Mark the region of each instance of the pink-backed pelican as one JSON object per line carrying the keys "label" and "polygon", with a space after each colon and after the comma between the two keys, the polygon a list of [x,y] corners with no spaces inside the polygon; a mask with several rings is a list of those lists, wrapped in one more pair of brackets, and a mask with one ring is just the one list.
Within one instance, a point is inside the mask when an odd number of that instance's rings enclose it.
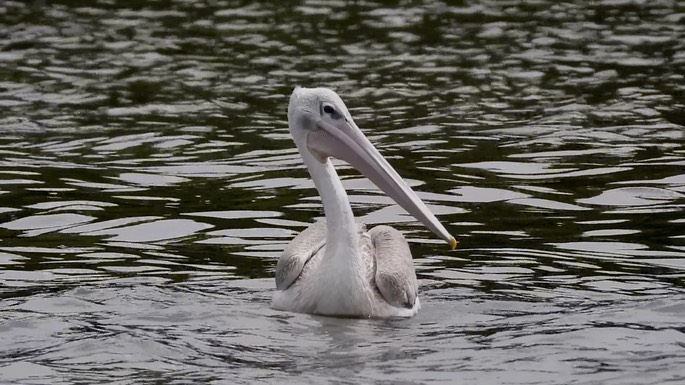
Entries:
{"label": "pink-backed pelican", "polygon": [[275,309],[304,313],[338,316],[369,317],[412,317],[420,309],[417,280],[408,243],[399,231],[388,226],[376,226],[367,232],[365,225],[356,223],[345,190],[329,158],[332,157],[346,161],[362,173],[407,211],[455,249],[456,241],[357,127],[343,101],[334,91],[324,88],[304,88],[296,87],[291,96],[288,111],[288,119],[291,135],[322,199],[325,218],[304,230],[288,244],[279,259],[276,270],[276,289],[272,304]]}

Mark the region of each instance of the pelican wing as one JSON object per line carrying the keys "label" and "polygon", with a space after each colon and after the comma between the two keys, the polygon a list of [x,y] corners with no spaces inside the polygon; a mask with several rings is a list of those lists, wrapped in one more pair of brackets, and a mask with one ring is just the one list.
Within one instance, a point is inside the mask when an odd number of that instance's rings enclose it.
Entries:
{"label": "pelican wing", "polygon": [[286,247],[279,258],[276,268],[276,284],[277,290],[285,290],[295,282],[300,275],[307,261],[313,256],[325,245],[326,235],[326,225],[324,220],[319,220],[297,235]]}
{"label": "pelican wing", "polygon": [[396,307],[413,308],[418,294],[418,286],[410,250],[407,242],[402,234],[397,230],[389,226],[380,225],[375,227],[368,232],[374,245],[376,266],[375,281],[380,293],[389,304]]}

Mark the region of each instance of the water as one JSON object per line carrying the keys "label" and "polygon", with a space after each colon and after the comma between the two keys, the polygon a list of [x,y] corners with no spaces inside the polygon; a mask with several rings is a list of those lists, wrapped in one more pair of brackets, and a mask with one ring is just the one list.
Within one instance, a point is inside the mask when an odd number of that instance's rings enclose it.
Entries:
{"label": "water", "polygon": [[[373,2],[293,2],[282,4],[223,1],[69,1],[0,2],[0,383],[252,383],[673,384],[685,381],[685,133],[685,8],[680,1],[602,1],[593,3],[519,2],[406,2],[396,7]],[[369,224],[388,223],[402,230],[410,240],[421,285],[421,312],[409,320],[347,320],[277,312],[270,308],[275,262],[285,243],[322,213],[317,195],[289,137],[285,113],[289,94],[295,85],[333,87],[343,96],[358,124],[461,242],[453,253],[349,167],[338,166],[356,213]]]}

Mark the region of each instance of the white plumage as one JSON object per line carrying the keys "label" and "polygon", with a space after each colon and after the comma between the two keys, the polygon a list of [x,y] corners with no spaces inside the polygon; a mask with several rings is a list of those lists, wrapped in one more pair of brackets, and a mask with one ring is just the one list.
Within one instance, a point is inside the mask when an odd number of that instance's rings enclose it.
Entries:
{"label": "white plumage", "polygon": [[400,232],[388,226],[377,226],[368,232],[364,225],[356,224],[346,193],[329,158],[335,157],[346,161],[359,170],[410,213],[454,248],[456,242],[415,194],[378,152],[354,123],[344,103],[335,92],[324,88],[307,89],[297,87],[291,97],[288,112],[288,118],[291,134],[321,196],[326,220],[317,222],[302,232],[286,247],[277,264],[276,275],[277,290],[273,298],[273,307],[281,310],[324,315],[366,317],[410,317],[420,308],[417,281],[408,244]]}

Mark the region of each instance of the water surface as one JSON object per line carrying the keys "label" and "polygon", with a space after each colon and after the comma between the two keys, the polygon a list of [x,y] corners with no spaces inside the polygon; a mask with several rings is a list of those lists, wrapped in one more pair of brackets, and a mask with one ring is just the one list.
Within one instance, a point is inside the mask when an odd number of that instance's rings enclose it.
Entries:
{"label": "water surface", "polygon": [[[0,383],[250,383],[675,384],[685,381],[685,129],[685,7],[679,2],[600,1],[589,6],[582,2],[414,2],[393,7],[381,2],[359,2],[115,1],[1,2],[0,9]],[[410,241],[421,286],[422,311],[409,320],[349,320],[277,312],[269,308],[276,259],[289,240],[322,213],[320,200],[287,132],[286,110],[289,93],[295,85],[332,87],[342,95],[360,127],[461,242],[453,253],[359,174],[341,162],[337,164],[356,214],[369,224],[388,223],[402,230]]]}

